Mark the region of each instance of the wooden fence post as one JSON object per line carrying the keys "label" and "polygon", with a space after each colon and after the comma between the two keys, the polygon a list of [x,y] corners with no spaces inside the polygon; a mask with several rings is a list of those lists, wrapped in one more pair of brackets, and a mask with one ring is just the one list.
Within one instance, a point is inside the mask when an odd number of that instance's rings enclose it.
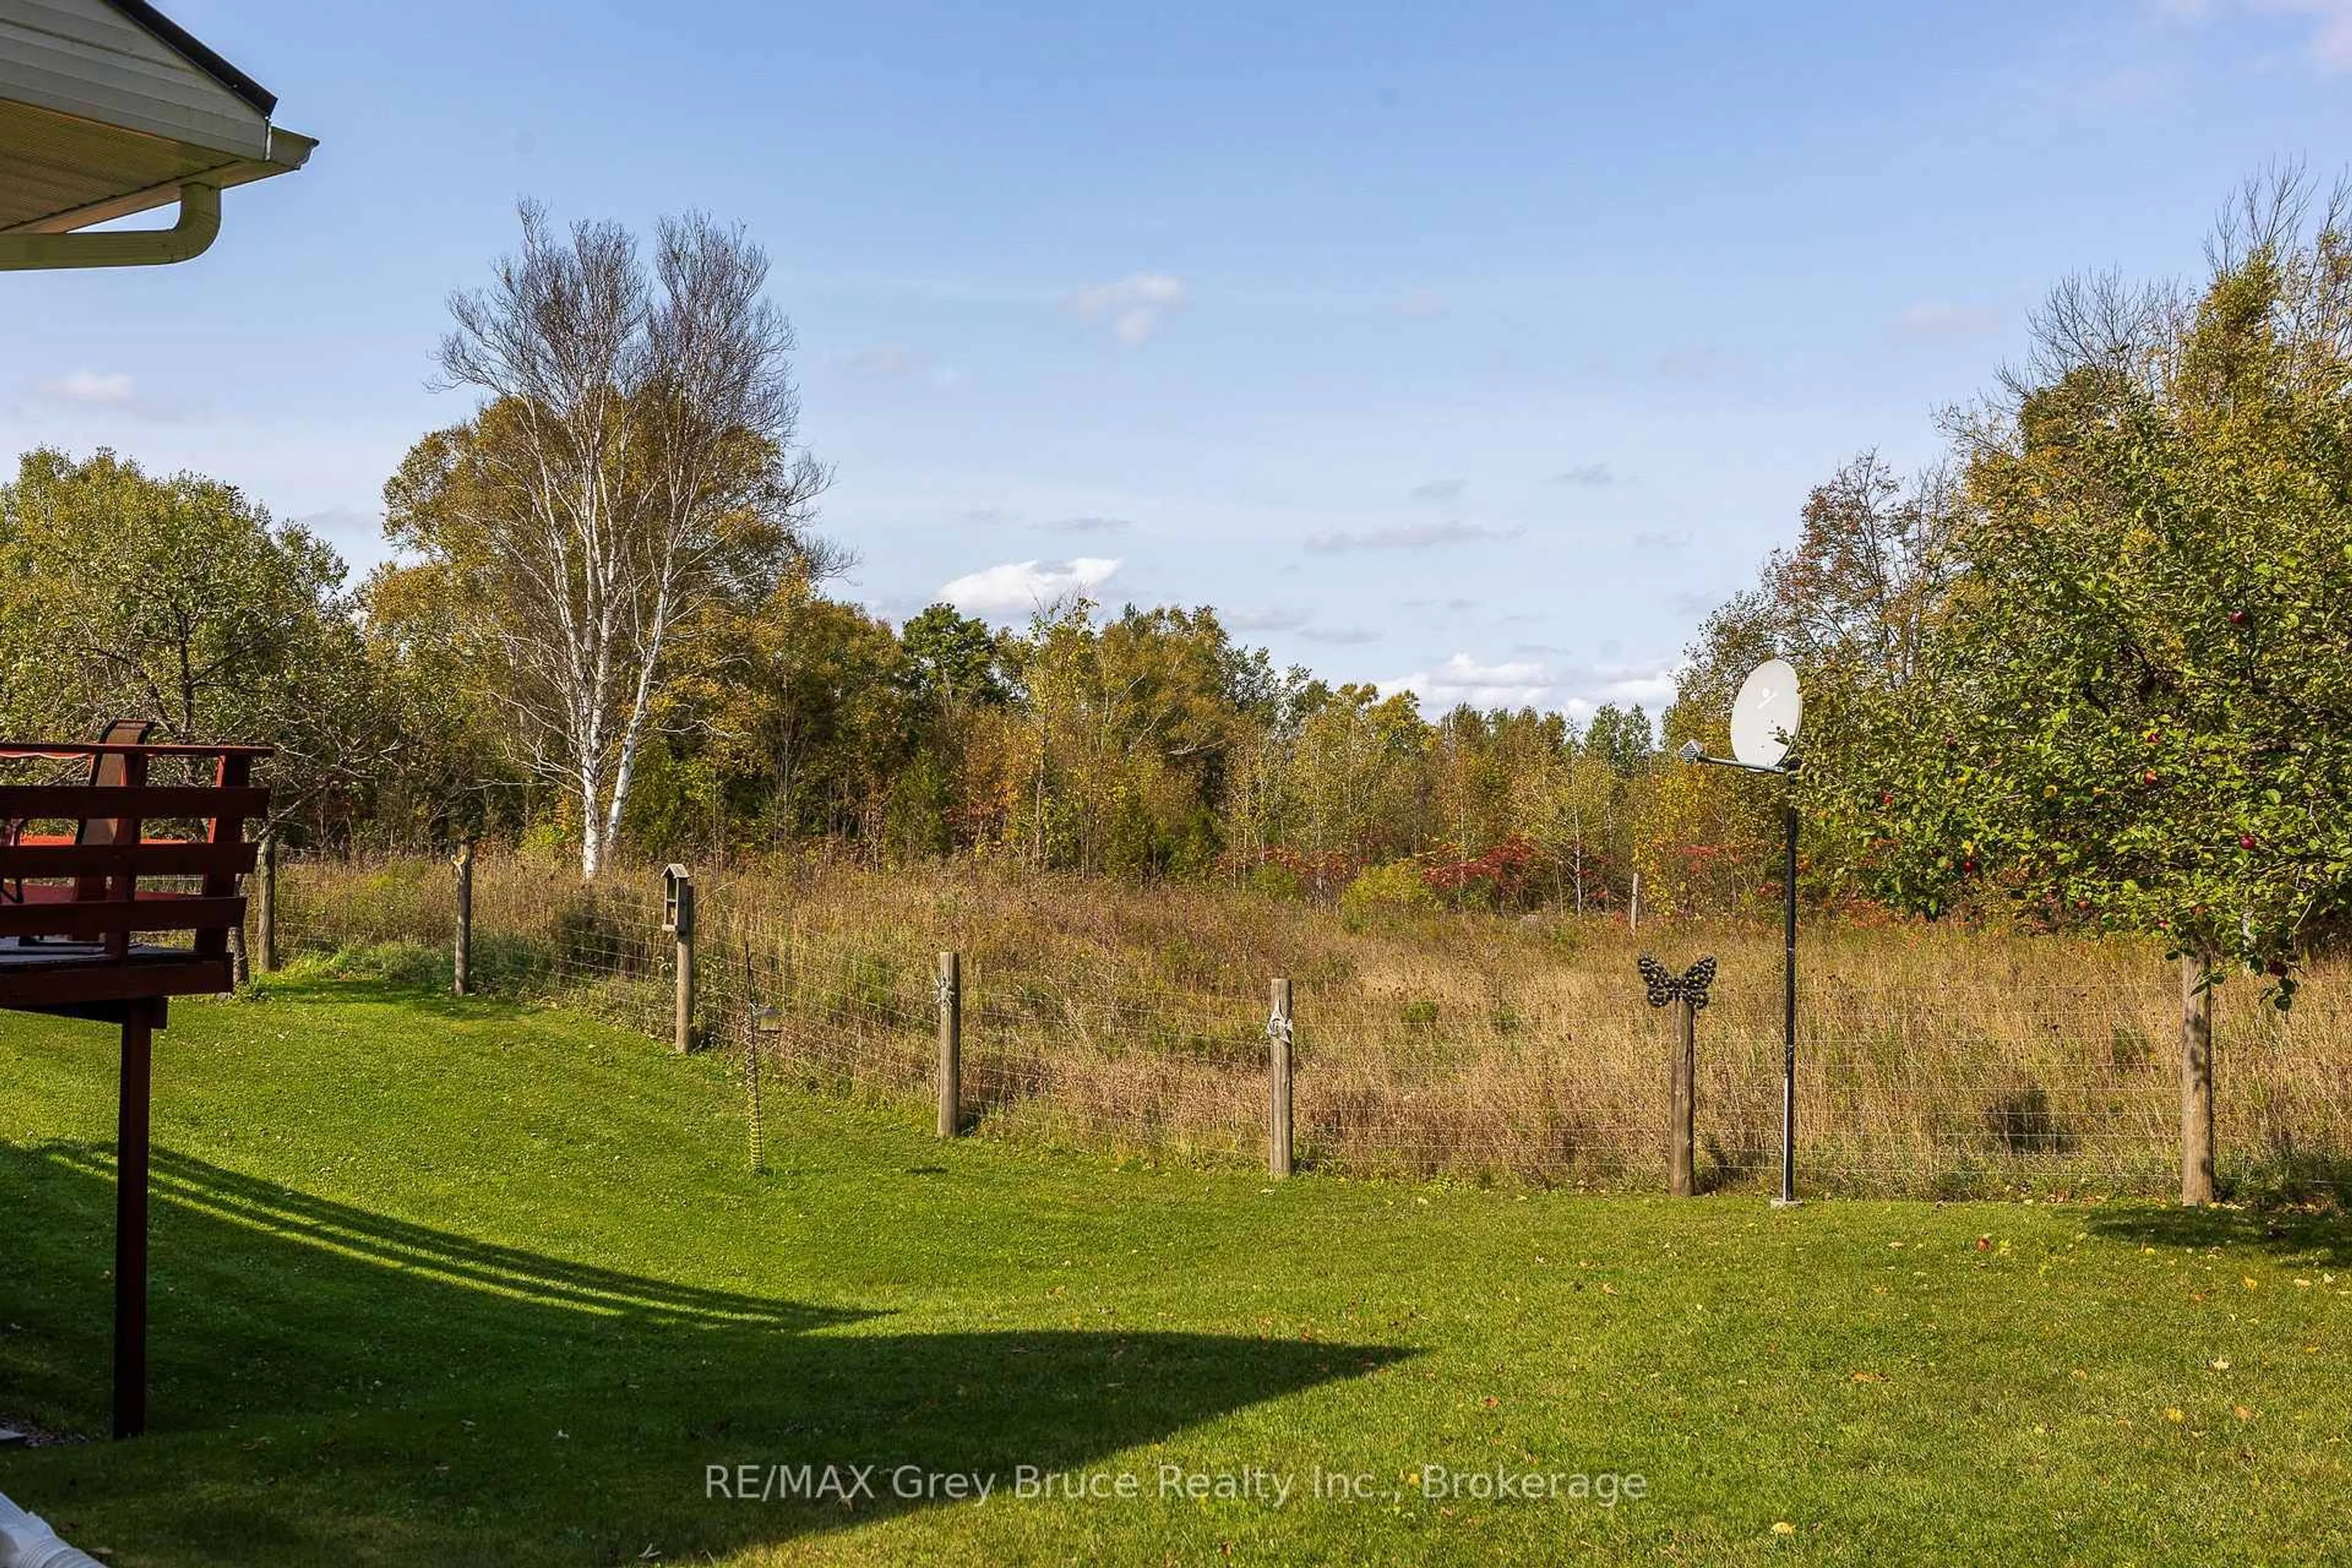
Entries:
{"label": "wooden fence post", "polygon": [[1675,1002],[1676,1046],[1673,1061],[1670,1099],[1669,1159],[1670,1195],[1689,1197],[1695,1190],[1695,1123],[1696,1008],[1690,996],[1681,996]]}
{"label": "wooden fence post", "polygon": [[937,1092],[937,1136],[941,1139],[954,1139],[961,1131],[961,954],[951,951],[939,953],[935,992],[938,1035]]}
{"label": "wooden fence post", "polygon": [[2215,1152],[2212,1046],[2214,1006],[2210,957],[2202,954],[2184,954],[2181,959],[2182,1007],[2181,1021],[2182,1067],[2181,1076],[2182,1204],[2190,1207],[2210,1205],[2215,1196]]}
{"label": "wooden fence post", "polygon": [[274,829],[265,829],[259,843],[260,873],[257,913],[257,968],[262,973],[274,973],[278,967],[277,924],[278,837]]}
{"label": "wooden fence post", "polygon": [[459,840],[455,858],[456,904],[457,913],[453,954],[453,994],[460,998],[469,994],[473,870],[475,852],[475,842],[468,837]]}
{"label": "wooden fence post", "polygon": [[1637,958],[1637,968],[1644,984],[1648,1005],[1654,1008],[1675,1007],[1675,1048],[1670,1068],[1668,1148],[1670,1194],[1687,1197],[1695,1193],[1696,1017],[1706,1005],[1717,965],[1713,954],[1704,957],[1678,975],[1645,952]]}
{"label": "wooden fence post", "polygon": [[674,1050],[683,1054],[692,1049],[693,1035],[695,891],[690,874],[685,866],[673,863],[665,869],[665,929],[674,933],[676,989],[674,1018]]}
{"label": "wooden fence post", "polygon": [[1275,978],[1270,983],[1270,1014],[1266,1028],[1270,1049],[1270,1100],[1268,1152],[1268,1173],[1275,1177],[1288,1178],[1294,1171],[1293,1076],[1294,1061],[1294,1005],[1292,982],[1286,978]]}

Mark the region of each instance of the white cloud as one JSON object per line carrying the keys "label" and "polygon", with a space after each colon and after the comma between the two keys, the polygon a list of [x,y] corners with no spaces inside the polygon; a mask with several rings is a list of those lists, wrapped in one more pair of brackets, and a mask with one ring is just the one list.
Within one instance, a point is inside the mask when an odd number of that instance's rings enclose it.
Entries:
{"label": "white cloud", "polygon": [[2002,321],[1999,312],[1989,308],[1962,306],[1943,300],[1924,300],[1909,306],[1898,315],[1895,325],[1904,334],[1919,337],[1981,337],[1998,331]]}
{"label": "white cloud", "polygon": [[2189,22],[2207,22],[2229,11],[2295,16],[2311,20],[2315,26],[2305,45],[2305,55],[2322,69],[2330,73],[2352,70],[2352,0],[2158,0],[2156,8],[2164,15]]}
{"label": "white cloud", "polygon": [[1304,626],[1308,619],[1307,613],[1297,609],[1276,607],[1264,610],[1221,613],[1220,618],[1228,631],[1237,632],[1292,631]]}
{"label": "white cloud", "polygon": [[1639,706],[1655,721],[1675,698],[1677,685],[1672,669],[1639,670],[1604,667],[1582,673],[1582,678],[1572,683],[1573,689],[1557,707],[1580,724],[1603,705]]}
{"label": "white cloud", "polygon": [[1552,702],[1554,689],[1549,667],[1537,660],[1520,660],[1484,666],[1464,653],[1454,653],[1435,671],[1419,671],[1378,683],[1383,695],[1408,689],[1420,698],[1425,709],[1442,710],[1465,703],[1480,708],[1540,706]]}
{"label": "white cloud", "polygon": [[1497,529],[1453,521],[1442,523],[1412,525],[1374,530],[1359,533],[1334,530],[1308,536],[1305,548],[1314,553],[1335,553],[1356,551],[1414,550],[1515,539],[1524,532],[1524,528]]}
{"label": "white cloud", "polygon": [[[1559,668],[1538,658],[1517,658],[1484,665],[1468,654],[1457,652],[1434,670],[1419,671],[1379,683],[1383,694],[1408,689],[1420,697],[1426,710],[1439,711],[1465,703],[1480,709],[1528,707],[1560,711],[1581,722],[1603,704],[1641,705],[1654,718],[1674,697],[1676,684],[1671,668],[1617,665]],[[1514,654],[1536,653],[1537,645],[1519,645]]]}
{"label": "white cloud", "polygon": [[1413,487],[1409,493],[1412,500],[1417,502],[1434,504],[1445,504],[1459,500],[1466,488],[1466,481],[1459,479],[1442,479],[1429,481]]}
{"label": "white cloud", "polygon": [[127,373],[101,374],[83,369],[58,377],[35,382],[31,387],[35,395],[62,402],[84,405],[114,406],[128,405],[133,400],[135,390],[132,377]]}
{"label": "white cloud", "polygon": [[2352,70],[2352,0],[2257,0],[2261,9],[2315,18],[2317,26],[2305,46],[2307,55],[2325,70],[2331,72]]}
{"label": "white cloud", "polygon": [[1034,560],[1001,563],[954,579],[940,587],[934,598],[952,604],[967,614],[1001,616],[1022,615],[1075,594],[1089,594],[1115,574],[1123,563],[1118,558],[1080,557],[1056,563]]}
{"label": "white cloud", "polygon": [[1087,515],[1068,518],[1038,524],[1041,531],[1062,533],[1092,534],[1110,534],[1129,532],[1138,526],[1130,520],[1108,516]]}
{"label": "white cloud", "polygon": [[76,369],[60,376],[26,376],[8,397],[0,397],[0,414],[15,414],[30,418],[64,418],[69,422],[94,417],[135,418],[166,426],[198,421],[210,410],[201,402],[184,402],[143,392],[131,372],[96,372],[92,369]]}
{"label": "white cloud", "polygon": [[1151,335],[1165,314],[1181,306],[1186,298],[1186,287],[1181,279],[1169,274],[1139,272],[1117,280],[1081,289],[1069,298],[1070,309],[1088,320],[1108,321],[1115,337],[1124,344],[1140,344]]}
{"label": "white cloud", "polygon": [[1591,672],[1598,682],[1595,692],[1601,701],[1623,704],[1639,703],[1649,709],[1653,717],[1675,696],[1676,680],[1671,668],[1637,669],[1622,667],[1603,667]]}
{"label": "white cloud", "polygon": [[142,394],[131,374],[79,369],[59,376],[26,379],[14,401],[17,413],[41,414],[100,412],[153,421],[178,421],[193,412],[176,402]]}
{"label": "white cloud", "polygon": [[1305,630],[1299,634],[1305,640],[1333,646],[1360,646],[1381,640],[1383,634],[1376,629],[1349,626],[1335,628]]}

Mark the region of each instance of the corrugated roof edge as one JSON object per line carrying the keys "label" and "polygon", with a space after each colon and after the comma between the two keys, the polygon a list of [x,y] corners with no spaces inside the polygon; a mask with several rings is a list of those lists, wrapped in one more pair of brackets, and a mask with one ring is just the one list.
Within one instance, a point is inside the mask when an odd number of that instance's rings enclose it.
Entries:
{"label": "corrugated roof edge", "polygon": [[220,85],[267,119],[274,113],[277,97],[164,15],[146,0],[107,0],[108,4],[209,75]]}

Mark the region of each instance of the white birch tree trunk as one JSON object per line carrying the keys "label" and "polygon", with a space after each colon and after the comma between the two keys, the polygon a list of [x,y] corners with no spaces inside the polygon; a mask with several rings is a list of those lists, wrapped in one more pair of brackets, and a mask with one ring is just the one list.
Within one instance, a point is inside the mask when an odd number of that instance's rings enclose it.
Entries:
{"label": "white birch tree trunk", "polygon": [[756,604],[808,552],[798,531],[828,476],[807,456],[786,460],[799,410],[789,371],[790,325],[761,296],[768,258],[740,233],[696,216],[660,222],[651,279],[627,231],[611,223],[582,223],[558,237],[537,207],[523,207],[523,252],[498,262],[492,288],[457,296],[439,359],[447,385],[480,388],[492,401],[447,439],[456,456],[396,506],[395,537],[457,569],[488,642],[505,656],[485,695],[515,717],[514,751],[537,775],[577,800],[583,879],[608,870],[660,691],[670,630],[725,596]]}

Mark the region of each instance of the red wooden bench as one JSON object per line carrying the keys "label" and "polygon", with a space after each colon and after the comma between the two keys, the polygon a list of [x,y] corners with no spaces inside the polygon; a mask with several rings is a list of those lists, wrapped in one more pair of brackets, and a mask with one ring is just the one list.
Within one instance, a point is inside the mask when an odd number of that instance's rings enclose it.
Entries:
{"label": "red wooden bench", "polygon": [[[267,816],[269,791],[252,783],[253,767],[271,748],[231,745],[161,745],[121,739],[122,726],[109,725],[106,739],[90,743],[0,743],[0,768],[37,762],[85,764],[84,782],[0,784],[0,1007],[117,1023],[121,1030],[115,1300],[113,1425],[118,1438],[143,1430],[146,1397],[147,1205],[152,1032],[165,1025],[169,997],[232,990],[229,932],[244,922],[240,877],[254,867],[257,847],[244,841],[244,822]],[[199,826],[186,837],[147,837],[148,825],[192,820]],[[158,762],[205,783],[149,783],[151,765]],[[68,823],[71,832],[33,832],[42,823]],[[194,882],[194,887],[159,888],[160,881]]]}

